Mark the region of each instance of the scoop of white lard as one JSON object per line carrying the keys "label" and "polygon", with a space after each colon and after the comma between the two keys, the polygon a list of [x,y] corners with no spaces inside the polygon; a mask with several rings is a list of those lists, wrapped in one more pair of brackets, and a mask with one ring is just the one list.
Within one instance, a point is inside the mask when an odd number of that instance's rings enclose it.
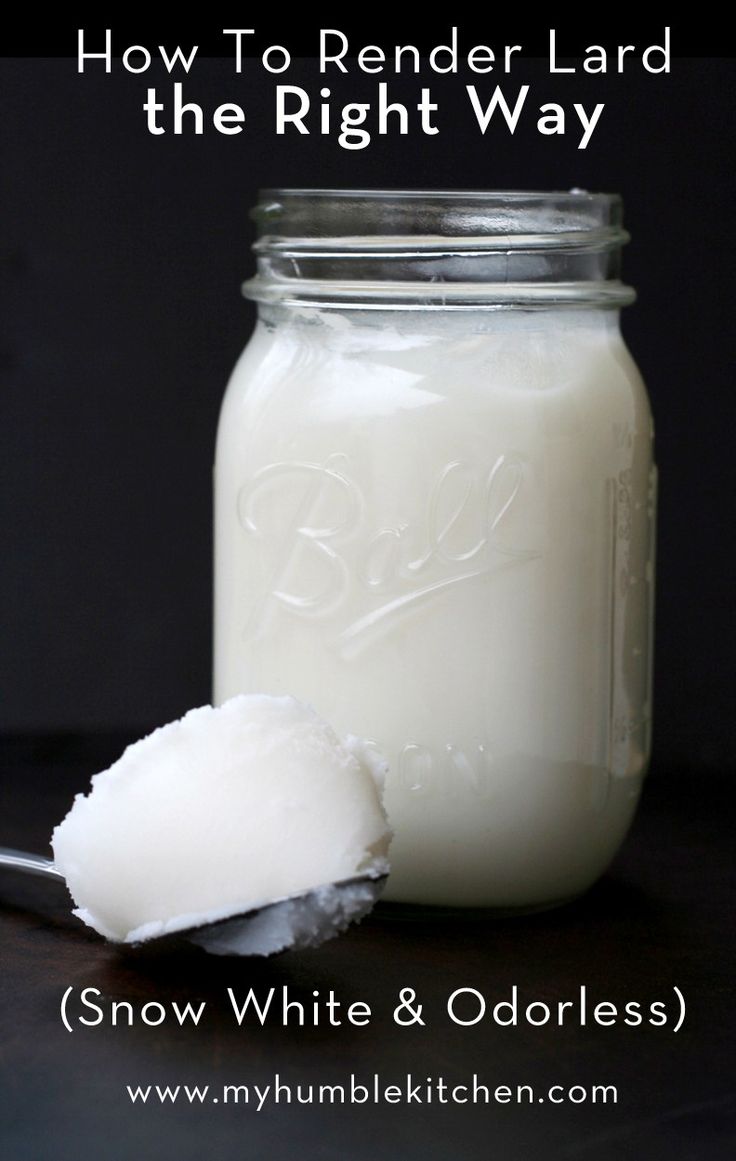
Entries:
{"label": "scoop of white lard", "polygon": [[[388,873],[386,857],[391,833],[380,799],[386,763],[364,742],[351,736],[342,741],[310,707],[291,697],[240,695],[217,707],[197,708],[132,745],[108,770],[93,776],[90,794],[77,796],[68,815],[52,833],[55,866],[61,871],[77,906],[74,914],[112,941],[134,943],[226,919],[288,897],[367,873],[375,879]],[[359,884],[357,892],[335,903],[331,889],[308,897],[309,907],[282,906],[277,923],[241,946],[208,946],[208,950],[265,955],[292,945],[294,924],[310,929],[296,942],[314,945],[335,934],[370,909],[378,891],[368,897]]]}

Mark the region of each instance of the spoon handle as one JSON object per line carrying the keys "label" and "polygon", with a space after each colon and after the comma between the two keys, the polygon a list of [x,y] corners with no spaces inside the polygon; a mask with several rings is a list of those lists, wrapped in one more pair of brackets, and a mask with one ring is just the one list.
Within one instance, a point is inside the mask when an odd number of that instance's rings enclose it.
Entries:
{"label": "spoon handle", "polygon": [[28,873],[50,877],[63,880],[64,876],[54,865],[50,858],[4,847],[0,847],[0,867],[6,867]]}

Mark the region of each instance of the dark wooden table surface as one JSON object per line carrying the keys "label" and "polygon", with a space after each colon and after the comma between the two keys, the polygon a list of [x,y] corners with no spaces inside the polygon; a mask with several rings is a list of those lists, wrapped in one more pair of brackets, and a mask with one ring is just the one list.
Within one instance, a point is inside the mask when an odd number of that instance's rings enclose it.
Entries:
{"label": "dark wooden table surface", "polygon": [[[655,771],[625,849],[602,882],[581,901],[557,911],[516,919],[409,918],[384,904],[365,924],[324,948],[263,962],[214,959],[196,951],[120,954],[72,918],[64,887],[3,872],[0,882],[2,1023],[0,1156],[6,1161],[159,1158],[287,1158],[359,1161],[451,1161],[461,1159],[703,1161],[736,1157],[733,1048],[734,944],[731,774]],[[52,827],[93,772],[115,758],[126,738],[9,739],[2,743],[2,843],[44,851]],[[448,1017],[447,998],[460,988],[475,989],[487,1002],[487,1016],[475,1025],[459,1026]],[[351,1075],[371,1093],[366,1104],[316,1104],[319,1085],[350,1085]],[[454,1087],[474,1083],[509,1087],[513,1099],[461,1104],[448,1097]],[[275,1009],[263,1027],[250,1011],[239,1027],[227,990],[241,1003],[251,988],[261,1004],[273,992]],[[127,1086],[209,1086],[203,1101],[181,1088],[175,1103],[151,1090],[147,1103],[131,1102]],[[620,1016],[631,1003],[663,1003],[667,1024],[625,1025]],[[422,1024],[399,1025],[393,1014],[406,987],[422,1006]],[[509,999],[518,988],[520,1023],[502,1027],[491,1016],[495,1003]],[[524,1019],[525,1006],[536,1000],[554,1011],[554,1023],[534,1027]],[[304,1026],[280,1017],[283,991],[306,1008]],[[200,1023],[179,1025],[172,1005],[204,1002]],[[617,1006],[619,1020],[609,1027],[593,1023],[590,1012],[602,1000]],[[368,1003],[372,1016],[367,1026],[353,1026],[344,1018],[349,1003]],[[400,1101],[373,1103],[374,1076],[381,1087],[397,1085]],[[596,1085],[617,1086],[617,1103],[589,1100]],[[685,1024],[676,1032],[676,986],[686,1001]],[[129,1027],[125,1007],[112,1025],[113,1003],[128,1000],[135,1022]],[[557,1004],[568,999],[574,1018],[557,1026]],[[70,1033],[61,1021],[61,999],[69,987]],[[469,992],[456,1014],[469,1017],[478,1000]],[[587,989],[588,1017],[580,1026],[580,987]],[[320,1021],[314,1026],[311,1006],[319,992]],[[270,1093],[259,1112],[256,1086]],[[282,1087],[278,1105],[271,1099],[277,1078]],[[339,1005],[330,1024],[329,994]],[[422,1086],[409,1103],[407,1084]],[[243,1086],[236,1101],[225,1085]]]}

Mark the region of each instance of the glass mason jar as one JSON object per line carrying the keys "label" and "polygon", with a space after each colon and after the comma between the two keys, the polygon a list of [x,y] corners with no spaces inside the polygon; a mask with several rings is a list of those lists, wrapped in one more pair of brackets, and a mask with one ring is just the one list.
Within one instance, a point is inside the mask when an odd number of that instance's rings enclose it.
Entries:
{"label": "glass mason jar", "polygon": [[244,288],[260,309],[256,331],[232,374],[220,418],[216,466],[215,699],[255,690],[307,699],[339,730],[368,737],[390,762],[385,804],[395,831],[386,898],[410,903],[523,909],[555,904],[578,895],[602,873],[623,841],[637,802],[649,754],[654,505],[651,420],[645,388],[619,332],[619,309],[635,296],[619,279],[620,246],[626,241],[619,197],[599,194],[265,190],[256,209],[258,273]]}

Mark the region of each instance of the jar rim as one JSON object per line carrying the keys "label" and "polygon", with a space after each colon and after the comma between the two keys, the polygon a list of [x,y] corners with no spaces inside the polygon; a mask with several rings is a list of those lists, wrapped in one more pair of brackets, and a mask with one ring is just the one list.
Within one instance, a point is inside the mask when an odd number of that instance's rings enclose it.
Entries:
{"label": "jar rim", "polygon": [[617,242],[621,242],[622,201],[620,195],[575,189],[567,191],[478,190],[340,189],[268,188],[260,191],[258,203],[251,212],[262,238],[396,236],[485,237],[567,233],[606,229],[614,231]]}
{"label": "jar rim", "polygon": [[307,197],[348,199],[357,198],[382,199],[387,197],[401,199],[461,200],[471,198],[483,200],[564,199],[574,200],[591,199],[621,200],[618,193],[595,192],[575,187],[569,190],[537,190],[507,189],[489,190],[469,188],[456,189],[362,188],[314,187],[264,187],[259,190],[259,197]]}

